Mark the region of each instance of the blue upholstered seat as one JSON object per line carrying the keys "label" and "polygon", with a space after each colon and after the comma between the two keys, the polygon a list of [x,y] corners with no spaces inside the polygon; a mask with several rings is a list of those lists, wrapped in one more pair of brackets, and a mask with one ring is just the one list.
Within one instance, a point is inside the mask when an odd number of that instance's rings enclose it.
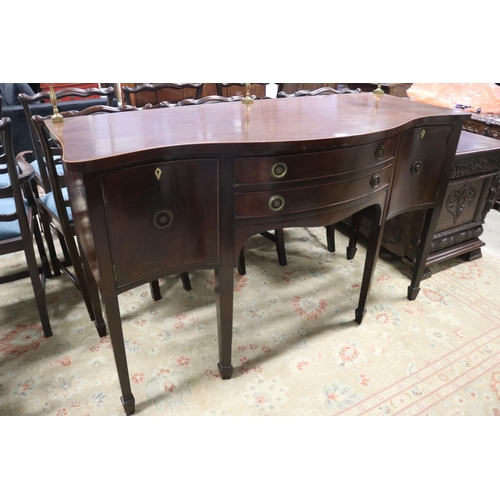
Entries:
{"label": "blue upholstered seat", "polygon": [[10,181],[8,173],[4,173],[6,174],[0,174],[0,188],[4,188],[10,186]]}
{"label": "blue upholstered seat", "polygon": [[[0,221],[0,241],[12,238],[20,237],[21,235],[18,219],[11,221]],[[15,202],[13,198],[5,198],[0,200],[0,215],[6,215],[15,214],[16,212]],[[26,200],[25,199],[25,203],[26,209],[28,206]]]}
{"label": "blue upholstered seat", "polygon": [[[56,164],[56,169],[57,173],[60,177],[64,175],[64,170],[63,166],[60,162],[61,157],[59,156],[54,156],[54,160]],[[35,171],[39,176],[40,174],[40,168],[36,159],[34,159],[31,163]]]}
{"label": "blue upholstered seat", "polygon": [[[47,206],[47,208],[57,216],[58,216],[58,213],[54,196],[52,192],[50,192],[45,195],[41,197],[41,201]],[[65,201],[68,201],[69,199],[67,188],[61,188],[61,193]],[[71,208],[68,205],[66,208],[68,215],[69,221],[72,222],[73,220]]]}

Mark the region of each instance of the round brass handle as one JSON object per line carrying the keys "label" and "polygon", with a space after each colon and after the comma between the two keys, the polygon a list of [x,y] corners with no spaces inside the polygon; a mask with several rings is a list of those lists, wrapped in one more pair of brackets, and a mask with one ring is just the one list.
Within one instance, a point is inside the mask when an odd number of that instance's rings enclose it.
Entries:
{"label": "round brass handle", "polygon": [[372,178],[370,182],[370,186],[373,188],[377,187],[379,184],[381,179],[379,174],[375,174]]}
{"label": "round brass handle", "polygon": [[282,178],[286,175],[287,171],[287,166],[285,163],[281,162],[277,162],[271,166],[270,173],[272,177],[278,179]]}
{"label": "round brass handle", "polygon": [[268,205],[271,210],[276,211],[282,210],[285,204],[285,201],[283,197],[279,195],[273,195],[269,200]]}
{"label": "round brass handle", "polygon": [[385,154],[385,148],[383,144],[382,144],[378,146],[375,152],[375,156],[377,159],[381,159]]}
{"label": "round brass handle", "polygon": [[173,219],[173,215],[171,211],[166,209],[159,209],[153,214],[152,221],[153,225],[158,229],[164,229],[168,227],[172,223]]}
{"label": "round brass handle", "polygon": [[416,160],[412,165],[410,170],[412,175],[418,175],[421,171],[423,167],[423,165],[421,161],[420,160]]}

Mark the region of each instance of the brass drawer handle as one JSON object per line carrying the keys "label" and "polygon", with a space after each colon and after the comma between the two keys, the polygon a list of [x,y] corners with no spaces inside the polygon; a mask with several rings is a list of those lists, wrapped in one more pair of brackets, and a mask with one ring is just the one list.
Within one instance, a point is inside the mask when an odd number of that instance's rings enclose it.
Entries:
{"label": "brass drawer handle", "polygon": [[380,176],[379,174],[375,174],[372,178],[370,182],[370,186],[373,188],[377,187],[380,183]]}
{"label": "brass drawer handle", "polygon": [[383,144],[378,146],[375,152],[375,156],[377,159],[381,159],[385,154],[385,148]]}
{"label": "brass drawer handle", "polygon": [[270,173],[272,177],[278,179],[282,178],[286,175],[287,171],[287,166],[285,163],[281,162],[277,162],[271,166]]}
{"label": "brass drawer handle", "polygon": [[279,195],[273,195],[269,200],[268,205],[271,210],[275,211],[279,211],[284,207],[285,203],[285,201],[283,197]]}
{"label": "brass drawer handle", "polygon": [[421,171],[423,167],[423,165],[421,161],[420,160],[416,160],[412,165],[410,170],[412,175],[418,175]]}
{"label": "brass drawer handle", "polygon": [[164,229],[171,225],[173,219],[173,215],[171,211],[166,209],[159,209],[153,214],[152,221],[153,225],[158,229]]}

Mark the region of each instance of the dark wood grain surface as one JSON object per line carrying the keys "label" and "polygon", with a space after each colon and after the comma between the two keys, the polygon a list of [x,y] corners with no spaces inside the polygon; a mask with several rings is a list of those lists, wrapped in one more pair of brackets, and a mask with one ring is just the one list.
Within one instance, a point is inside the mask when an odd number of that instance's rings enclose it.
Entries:
{"label": "dark wood grain surface", "polygon": [[446,117],[463,112],[427,105],[390,96],[376,98],[370,93],[348,95],[318,96],[312,99],[269,99],[255,101],[253,105],[246,106],[238,102],[219,105],[143,110],[139,113],[127,113],[121,116],[94,115],[67,120],[61,124],[47,124],[52,134],[64,144],[64,159],[69,170],[96,168],[120,163],[118,157],[144,151],[161,152],[166,155],[183,154],[186,148],[197,148],[197,152],[204,154],[225,151],[269,152],[286,149],[302,150],[335,144],[351,145],[366,142],[366,134],[376,139],[388,136],[388,132],[404,126],[409,127],[414,123],[427,123],[429,117]]}

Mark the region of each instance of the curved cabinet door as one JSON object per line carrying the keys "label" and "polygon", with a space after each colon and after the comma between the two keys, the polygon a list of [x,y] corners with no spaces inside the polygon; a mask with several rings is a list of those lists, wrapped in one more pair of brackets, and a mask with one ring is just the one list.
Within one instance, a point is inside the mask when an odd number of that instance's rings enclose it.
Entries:
{"label": "curved cabinet door", "polygon": [[398,158],[388,214],[388,218],[411,209],[430,208],[435,202],[443,165],[447,150],[447,144],[453,130],[453,126],[430,126],[414,128],[403,133]]}
{"label": "curved cabinet door", "polygon": [[102,175],[102,187],[116,283],[118,288],[176,272],[214,265],[217,261],[217,160],[184,160],[136,166]]}

